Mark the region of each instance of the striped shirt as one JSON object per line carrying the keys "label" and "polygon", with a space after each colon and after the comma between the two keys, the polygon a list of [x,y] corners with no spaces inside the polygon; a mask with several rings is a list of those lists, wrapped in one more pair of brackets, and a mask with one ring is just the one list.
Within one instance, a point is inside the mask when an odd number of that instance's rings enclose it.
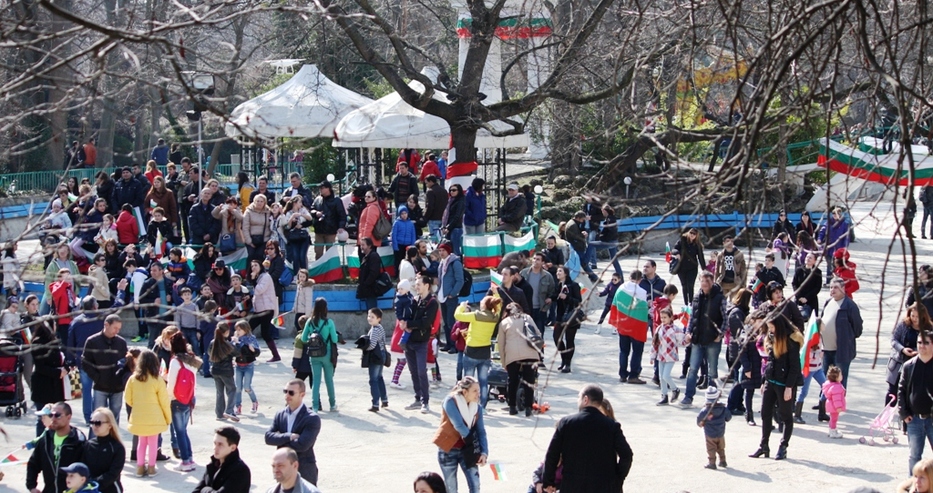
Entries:
{"label": "striped shirt", "polygon": [[380,323],[376,325],[371,327],[368,335],[370,342],[366,350],[373,350],[378,346],[385,350],[385,333],[384,329]]}

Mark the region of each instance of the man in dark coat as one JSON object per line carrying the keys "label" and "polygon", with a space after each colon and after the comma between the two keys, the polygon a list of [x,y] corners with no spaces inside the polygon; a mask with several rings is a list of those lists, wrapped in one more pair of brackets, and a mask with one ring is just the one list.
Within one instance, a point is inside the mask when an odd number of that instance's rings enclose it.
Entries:
{"label": "man in dark coat", "polygon": [[201,200],[190,209],[189,216],[189,228],[191,235],[189,239],[190,243],[199,245],[209,241],[216,245],[222,229],[221,222],[212,216],[213,207],[210,203],[212,194],[208,188],[200,192]]}
{"label": "man in dark coat", "polygon": [[132,173],[129,167],[123,167],[121,174],[122,178],[114,184],[112,199],[112,203],[117,211],[125,204],[129,204],[134,207],[142,206],[145,194],[139,181],[133,177]]}
{"label": "man in dark coat", "polygon": [[[65,481],[67,474],[60,470],[74,463],[83,461],[83,457],[86,438],[85,434],[77,428],[71,426],[72,409],[66,402],[60,402],[54,405],[52,412],[52,420],[48,430],[36,444],[34,451],[27,464],[26,481],[26,488],[32,493],[59,493],[67,489]],[[38,490],[38,476],[41,472],[44,486],[42,490]],[[56,437],[63,440],[56,455]]]}
{"label": "man in dark coat", "polygon": [[301,177],[297,172],[293,172],[289,177],[291,186],[284,191],[282,195],[283,204],[286,200],[296,196],[301,196],[303,205],[310,210],[313,203],[312,193],[302,185]]}
{"label": "man in dark coat", "polygon": [[336,240],[338,230],[345,229],[347,216],[342,200],[334,195],[332,184],[325,180],[320,186],[320,195],[314,201],[310,211],[313,217],[313,223],[315,234],[314,240],[315,258],[320,259],[325,250],[324,244],[332,245]]}
{"label": "man in dark coat", "polygon": [[240,433],[233,426],[225,426],[215,430],[214,444],[214,452],[209,464],[207,464],[205,474],[191,493],[248,493],[251,485],[251,470],[240,457],[238,447],[240,440]]}
{"label": "man in dark coat", "polygon": [[721,287],[713,282],[713,274],[704,270],[700,275],[700,292],[694,297],[691,307],[691,316],[687,327],[685,344],[692,344],[685,394],[681,404],[686,407],[690,407],[697,388],[697,373],[705,355],[709,366],[709,378],[718,380],[718,361],[721,350],[724,327],[727,311],[727,305]]}
{"label": "man in dark coat", "polygon": [[303,380],[294,379],[289,382],[285,388],[285,394],[286,408],[276,413],[272,424],[265,434],[265,443],[279,448],[288,447],[294,450],[298,455],[300,465],[299,470],[301,477],[316,486],[318,479],[318,471],[313,447],[321,428],[321,419],[317,414],[310,410],[303,404],[306,388]]}
{"label": "man in dark coat", "polygon": [[544,489],[550,493],[556,492],[555,477],[558,466],[562,461],[563,469],[560,489],[562,493],[619,493],[632,465],[633,453],[621,429],[620,424],[602,413],[600,407],[603,401],[603,390],[595,384],[588,384],[580,391],[578,403],[580,412],[563,418],[559,422],[546,453],[543,483]]}
{"label": "man in dark coat", "polygon": [[497,231],[516,232],[520,230],[526,214],[526,203],[523,195],[519,194],[519,188],[517,183],[510,183],[507,188],[507,198],[506,202],[500,209],[499,214]]}
{"label": "man in dark coat", "polygon": [[378,296],[376,292],[376,282],[382,272],[381,258],[373,245],[371,238],[362,238],[359,245],[362,256],[359,275],[359,281],[356,294],[356,298],[365,301],[367,310],[377,306]]}
{"label": "man in dark coat", "polygon": [[393,179],[389,186],[388,193],[392,194],[396,207],[406,204],[409,196],[412,195],[418,196],[419,192],[417,184],[417,179],[414,175],[410,173],[408,163],[404,162],[399,162],[397,166],[399,168],[399,172]]}
{"label": "man in dark coat", "polygon": [[89,337],[84,344],[81,356],[81,368],[89,377],[93,384],[94,403],[92,408],[107,407],[113,411],[119,425],[119,413],[123,406],[123,394],[125,386],[123,375],[128,347],[125,339],[118,334],[123,326],[119,314],[110,314],[104,320],[102,330],[96,334]]}

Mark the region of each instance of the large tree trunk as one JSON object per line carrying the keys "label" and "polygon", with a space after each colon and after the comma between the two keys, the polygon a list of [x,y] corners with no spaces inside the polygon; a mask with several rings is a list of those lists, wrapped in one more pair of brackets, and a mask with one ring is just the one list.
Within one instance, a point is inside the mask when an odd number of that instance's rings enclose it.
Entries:
{"label": "large tree trunk", "polygon": [[453,146],[456,152],[455,162],[462,163],[476,161],[477,154],[475,145],[478,128],[450,123]]}
{"label": "large tree trunk", "polygon": [[[104,95],[102,99],[100,124],[100,128],[97,140],[98,158],[97,156],[97,167],[110,167],[113,163],[113,158],[117,110],[115,100],[111,93],[117,90],[117,82],[113,76],[107,74],[101,82],[102,91]],[[121,14],[117,10],[117,0],[104,0],[104,7],[108,22],[112,25],[117,25],[117,17]],[[114,69],[120,62],[117,50],[112,50],[107,55],[106,66]]]}
{"label": "large tree trunk", "polygon": [[[56,108],[67,96],[66,81],[70,79],[70,67],[65,64],[49,72],[49,79],[45,81],[50,87],[47,93],[47,110],[51,113],[48,119],[51,134],[48,144],[48,153],[54,169],[64,163],[65,147],[70,145],[70,137],[67,133],[68,112],[62,108]],[[69,43],[58,45],[49,40],[47,44],[48,53],[55,53],[51,58],[57,60],[67,60],[72,49]],[[52,21],[55,30],[63,32],[70,27],[70,23],[60,18],[55,17]],[[72,0],[64,0],[58,4],[63,10],[69,11],[73,9]]]}

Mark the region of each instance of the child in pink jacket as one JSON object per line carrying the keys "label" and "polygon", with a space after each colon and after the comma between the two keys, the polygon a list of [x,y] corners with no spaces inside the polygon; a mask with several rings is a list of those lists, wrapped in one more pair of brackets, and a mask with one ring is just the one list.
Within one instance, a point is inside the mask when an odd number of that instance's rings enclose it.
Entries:
{"label": "child in pink jacket", "polygon": [[842,433],[836,430],[839,414],[846,410],[846,402],[845,398],[846,390],[842,384],[842,374],[840,369],[835,366],[831,366],[828,370],[826,376],[827,380],[822,387],[822,391],[826,399],[825,405],[826,411],[830,416],[828,437],[833,438],[843,438]]}

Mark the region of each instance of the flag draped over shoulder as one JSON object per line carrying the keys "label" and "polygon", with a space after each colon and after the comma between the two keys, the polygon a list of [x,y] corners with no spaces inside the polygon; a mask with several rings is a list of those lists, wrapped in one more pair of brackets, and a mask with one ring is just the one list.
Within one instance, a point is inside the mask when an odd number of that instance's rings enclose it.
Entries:
{"label": "flag draped over shoulder", "polygon": [[489,268],[496,268],[501,261],[502,257],[501,251],[502,247],[501,239],[499,234],[488,234],[484,235],[463,235],[463,263],[465,268],[475,270]]}
{"label": "flag draped over shoulder", "polygon": [[639,298],[621,287],[616,292],[610,310],[609,322],[617,331],[621,335],[628,336],[638,341],[643,342],[647,341],[648,319],[648,313],[649,307],[647,301]]}
{"label": "flag draped over shoulder", "polygon": [[804,343],[801,348],[800,358],[802,374],[805,378],[810,374],[810,360],[813,349],[819,348],[820,340],[819,327],[815,309],[811,314],[804,336]]}

